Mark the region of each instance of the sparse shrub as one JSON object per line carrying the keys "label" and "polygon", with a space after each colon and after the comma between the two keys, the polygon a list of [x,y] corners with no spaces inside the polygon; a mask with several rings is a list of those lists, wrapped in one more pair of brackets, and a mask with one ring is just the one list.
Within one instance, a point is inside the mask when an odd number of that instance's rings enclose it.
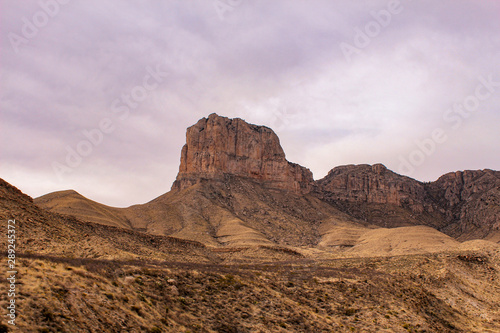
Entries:
{"label": "sparse shrub", "polygon": [[139,315],[140,315],[140,307],[136,306],[131,306],[131,310],[135,312]]}
{"label": "sparse shrub", "polygon": [[45,308],[43,308],[41,312],[41,314],[44,320],[47,321],[52,321],[54,319],[54,315],[49,309]]}
{"label": "sparse shrub", "polygon": [[54,288],[53,290],[56,297],[60,300],[64,299],[67,294],[70,291],[64,287],[60,287],[62,288]]}
{"label": "sparse shrub", "polygon": [[159,327],[155,326],[149,329],[149,333],[161,333],[162,331]]}
{"label": "sparse shrub", "polygon": [[216,327],[216,331],[222,333],[239,333],[238,327],[232,324],[228,323],[221,323]]}
{"label": "sparse shrub", "polygon": [[244,285],[239,282],[232,274],[225,275],[227,276],[222,277],[217,281],[217,285],[222,289],[227,289],[232,287],[233,288],[237,290],[241,289]]}
{"label": "sparse shrub", "polygon": [[350,308],[339,307],[339,312],[346,316],[352,316],[358,312],[359,310],[360,309]]}

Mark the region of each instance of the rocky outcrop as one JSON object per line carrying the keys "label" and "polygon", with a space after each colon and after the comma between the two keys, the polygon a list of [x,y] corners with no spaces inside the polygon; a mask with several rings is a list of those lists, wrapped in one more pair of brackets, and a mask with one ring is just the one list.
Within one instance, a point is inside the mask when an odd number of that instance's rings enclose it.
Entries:
{"label": "rocky outcrop", "polygon": [[439,208],[428,195],[424,183],[415,180],[395,173],[389,170],[383,164],[365,165],[349,165],[336,167],[329,172],[327,176],[315,182],[314,194],[323,200],[333,205],[344,212],[359,219],[384,227],[395,227],[415,225],[426,225],[439,229],[445,227],[448,223]]}
{"label": "rocky outcrop", "polygon": [[473,170],[459,171],[445,174],[435,181],[429,184],[429,190],[432,191],[434,197],[443,205],[450,209],[452,209],[465,202],[469,201],[475,197],[496,187],[500,187],[500,172],[487,169],[483,170]]}
{"label": "rocky outcrop", "polygon": [[413,179],[399,175],[389,170],[383,164],[377,164],[373,165],[349,165],[336,167],[329,172],[327,176],[316,182],[316,193],[330,201],[343,201],[363,203],[390,204],[409,208],[415,212],[422,212],[426,194],[424,184]]}
{"label": "rocky outcrop", "polygon": [[438,180],[427,185],[429,194],[444,208],[447,220],[453,222],[443,230],[450,234],[460,235],[462,239],[484,238],[496,241],[500,241],[500,172],[487,169],[483,170],[461,171],[446,174],[440,177]]}
{"label": "rocky outcrop", "polygon": [[500,172],[491,170],[461,171],[445,174],[435,182],[425,183],[394,173],[381,164],[374,165],[350,165],[337,167],[331,170],[326,177],[316,182],[314,192],[317,196],[353,216],[384,227],[392,227],[421,224],[431,226],[461,240],[484,238],[500,241]]}
{"label": "rocky outcrop", "polygon": [[250,124],[239,118],[231,119],[214,114],[200,120],[194,125],[187,129],[186,138],[186,143],[182,149],[179,172],[171,189],[176,190],[184,189],[197,183],[204,179],[223,180],[225,175],[231,175],[255,179],[271,188],[293,191],[295,193],[305,193],[309,192],[313,183],[312,173],[307,169],[299,165],[287,161],[277,136],[270,128]]}

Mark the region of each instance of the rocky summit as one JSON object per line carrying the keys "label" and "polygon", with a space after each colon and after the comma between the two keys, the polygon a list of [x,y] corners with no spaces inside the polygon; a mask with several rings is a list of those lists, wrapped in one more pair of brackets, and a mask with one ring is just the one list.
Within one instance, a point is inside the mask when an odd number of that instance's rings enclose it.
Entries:
{"label": "rocky summit", "polygon": [[199,182],[203,179],[220,180],[224,179],[224,175],[229,174],[258,180],[269,187],[291,191],[295,193],[308,193],[314,180],[310,170],[293,163],[287,161],[278,137],[269,127],[252,125],[239,118],[231,119],[213,113],[187,129],[186,138],[186,143],[182,149],[178,176],[171,189],[181,190]]}

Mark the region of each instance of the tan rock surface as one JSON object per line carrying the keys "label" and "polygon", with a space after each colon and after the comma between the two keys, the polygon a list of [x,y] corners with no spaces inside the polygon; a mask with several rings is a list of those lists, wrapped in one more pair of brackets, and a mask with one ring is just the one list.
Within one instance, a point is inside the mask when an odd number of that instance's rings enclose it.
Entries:
{"label": "tan rock surface", "polygon": [[203,118],[187,129],[186,138],[186,143],[182,149],[179,172],[172,189],[183,189],[197,183],[202,179],[210,179],[221,180],[224,174],[230,174],[259,180],[268,185],[268,187],[288,190],[298,193],[309,193],[313,180],[311,172],[307,169],[287,161],[277,136],[270,128],[249,124],[239,118],[231,119],[212,114],[207,118]]}

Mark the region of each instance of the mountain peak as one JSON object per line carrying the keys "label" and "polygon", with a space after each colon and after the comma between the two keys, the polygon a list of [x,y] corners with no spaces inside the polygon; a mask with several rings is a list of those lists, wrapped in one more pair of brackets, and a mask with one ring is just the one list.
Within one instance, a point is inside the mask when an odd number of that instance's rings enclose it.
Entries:
{"label": "mountain peak", "polygon": [[277,135],[268,127],[250,124],[239,118],[232,119],[212,113],[206,118],[202,118],[194,125],[188,128],[186,134],[186,143],[182,149],[179,173],[171,189],[184,189],[199,182],[203,179],[221,180],[228,174],[257,180],[273,188],[288,190],[298,193],[305,193],[309,191],[313,182],[312,174],[308,169],[287,161]]}

